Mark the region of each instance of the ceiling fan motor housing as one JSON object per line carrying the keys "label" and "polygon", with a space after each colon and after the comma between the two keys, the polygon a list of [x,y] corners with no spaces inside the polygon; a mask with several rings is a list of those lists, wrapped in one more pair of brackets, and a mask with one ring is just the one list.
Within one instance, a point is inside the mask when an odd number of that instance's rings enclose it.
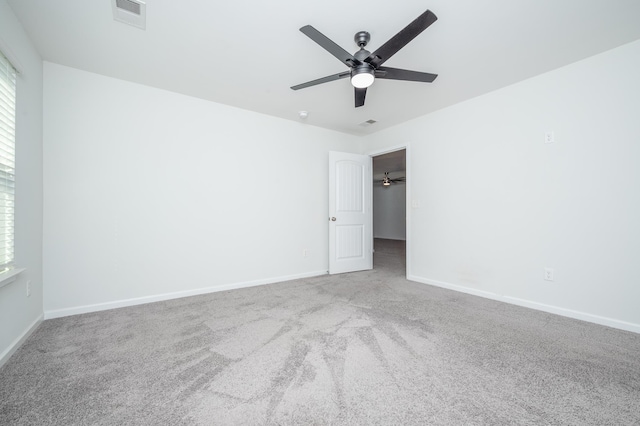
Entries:
{"label": "ceiling fan motor housing", "polygon": [[362,48],[353,55],[355,59],[356,59],[359,61],[364,63],[366,58],[367,59],[370,55],[371,53],[365,49],[363,48]]}
{"label": "ceiling fan motor housing", "polygon": [[[350,78],[351,76],[351,81],[354,87],[363,88],[370,86],[372,84],[375,77],[375,68],[369,63],[364,60],[370,56],[370,52],[361,47],[361,49],[354,54],[354,58],[362,63],[352,68]],[[358,34],[364,33],[369,34],[365,32],[356,34],[356,42]]]}

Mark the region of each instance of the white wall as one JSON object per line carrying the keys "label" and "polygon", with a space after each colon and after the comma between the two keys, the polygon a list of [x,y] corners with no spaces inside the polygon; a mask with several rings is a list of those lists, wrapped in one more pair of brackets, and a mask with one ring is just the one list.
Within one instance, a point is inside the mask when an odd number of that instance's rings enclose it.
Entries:
{"label": "white wall", "polygon": [[[410,210],[412,279],[640,332],[640,169],[640,40],[627,45],[378,133],[361,145],[363,152],[372,152],[400,142],[411,143],[412,199],[420,201],[421,208]],[[555,283],[542,280],[544,266],[555,268]],[[544,134],[553,130],[557,143],[545,145]]]}
{"label": "white wall", "polygon": [[[5,0],[0,0],[0,46],[11,51],[7,53],[20,63],[23,73],[17,78],[16,145],[16,189],[15,222],[15,259],[17,267],[26,269],[15,281],[0,289],[0,366],[6,360],[19,344],[37,325],[42,317],[43,309],[42,294],[42,155],[42,60]],[[31,282],[32,293],[30,297],[26,296],[26,280]]]}
{"label": "white wall", "polygon": [[375,238],[380,238],[396,240],[406,240],[406,227],[405,223],[406,211],[406,185],[402,182],[398,182],[386,187],[381,185],[380,182],[374,182],[373,191],[373,232]]}
{"label": "white wall", "polygon": [[[44,232],[45,317],[51,317],[244,285],[326,273],[328,258],[328,150],[351,151],[357,148],[354,137],[334,132],[45,62],[44,71],[44,177]],[[308,257],[302,257],[303,249],[308,249]]]}
{"label": "white wall", "polygon": [[[324,272],[327,262],[327,151],[350,151],[357,138],[56,65],[45,62],[44,141],[44,249],[40,250],[42,231],[42,87],[40,58],[4,0],[0,0],[0,36],[19,58],[26,72],[19,82],[17,163],[16,260],[28,270],[14,283],[0,290],[0,358],[37,322],[42,313],[42,259],[45,273],[44,306],[50,317],[162,298]],[[410,278],[640,332],[640,270],[634,266],[640,256],[639,144],[640,42],[634,43],[432,114],[361,140],[361,151],[371,152],[403,142],[411,143],[412,198],[421,202],[419,209],[411,209],[412,237]],[[556,282],[542,281],[542,267],[555,267]],[[555,130],[557,144],[542,144],[544,131]],[[24,289],[27,279],[32,280],[33,294],[27,299]],[[302,257],[302,248],[309,248],[309,258]]]}

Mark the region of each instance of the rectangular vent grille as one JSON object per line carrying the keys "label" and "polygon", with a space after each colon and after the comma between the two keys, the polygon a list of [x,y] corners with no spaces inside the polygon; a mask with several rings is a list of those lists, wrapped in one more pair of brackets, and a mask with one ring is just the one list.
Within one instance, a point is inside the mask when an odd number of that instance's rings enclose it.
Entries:
{"label": "rectangular vent grille", "polygon": [[137,15],[140,15],[140,4],[134,2],[130,0],[116,0],[116,7]]}
{"label": "rectangular vent grille", "polygon": [[364,127],[372,125],[378,121],[371,119],[370,119],[366,121],[359,124],[359,125]]}
{"label": "rectangular vent grille", "polygon": [[114,20],[134,26],[144,30],[146,27],[146,5],[144,1],[138,0],[111,0]]}

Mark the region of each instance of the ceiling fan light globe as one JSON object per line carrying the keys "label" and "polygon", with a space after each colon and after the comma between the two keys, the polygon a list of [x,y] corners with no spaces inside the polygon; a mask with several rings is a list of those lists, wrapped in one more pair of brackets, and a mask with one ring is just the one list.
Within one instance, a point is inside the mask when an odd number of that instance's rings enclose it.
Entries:
{"label": "ceiling fan light globe", "polygon": [[359,88],[366,88],[372,85],[374,78],[375,77],[369,74],[357,74],[351,78],[351,82],[354,87]]}
{"label": "ceiling fan light globe", "polygon": [[369,65],[363,65],[365,66],[360,66],[354,69],[351,74],[351,83],[354,87],[359,88],[366,88],[372,85],[375,79],[374,75],[374,71]]}

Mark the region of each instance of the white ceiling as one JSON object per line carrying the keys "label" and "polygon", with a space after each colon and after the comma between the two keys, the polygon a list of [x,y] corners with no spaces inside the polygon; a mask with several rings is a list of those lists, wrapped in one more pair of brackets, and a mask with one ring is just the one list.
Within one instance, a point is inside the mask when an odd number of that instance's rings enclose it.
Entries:
{"label": "white ceiling", "polygon": [[[640,0],[444,0],[391,2],[386,0],[369,0],[365,2],[280,0],[264,1],[147,0],[146,31],[113,20],[110,0],[72,1],[31,0],[7,0],[45,60],[96,73],[160,88],[287,119],[298,120],[298,110],[310,112],[306,123],[356,135],[365,135],[562,66],[640,38]],[[297,30],[309,23],[349,52],[357,51],[352,35],[363,29],[372,33],[368,50],[373,51],[427,9],[431,9],[440,19],[388,61],[385,66],[437,73],[439,77],[431,84],[386,80],[378,80],[368,89],[365,107],[354,109],[353,91],[348,78],[297,91],[290,90],[290,86],[346,70],[344,65]],[[378,121],[365,127],[358,124],[370,119]]]}

